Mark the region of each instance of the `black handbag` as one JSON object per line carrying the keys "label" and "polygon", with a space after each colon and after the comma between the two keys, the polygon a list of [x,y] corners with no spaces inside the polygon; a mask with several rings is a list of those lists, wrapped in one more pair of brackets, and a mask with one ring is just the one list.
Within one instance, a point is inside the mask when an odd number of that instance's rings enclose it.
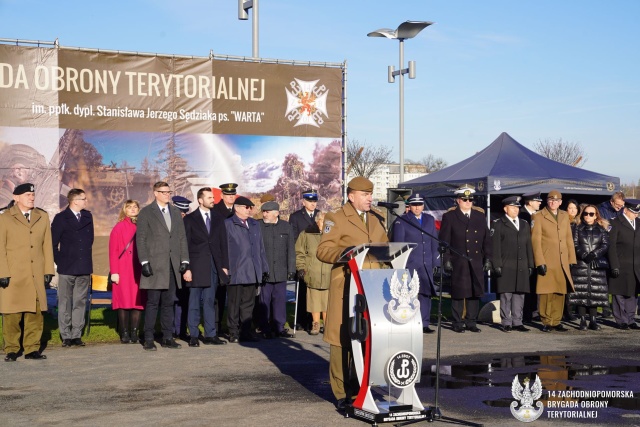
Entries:
{"label": "black handbag", "polygon": [[[135,232],[133,236],[133,237],[125,247],[122,252],[119,256],[118,259],[120,259],[124,254],[135,238]],[[111,279],[111,275],[110,270],[107,277],[107,285],[108,287],[112,287],[113,283]]]}

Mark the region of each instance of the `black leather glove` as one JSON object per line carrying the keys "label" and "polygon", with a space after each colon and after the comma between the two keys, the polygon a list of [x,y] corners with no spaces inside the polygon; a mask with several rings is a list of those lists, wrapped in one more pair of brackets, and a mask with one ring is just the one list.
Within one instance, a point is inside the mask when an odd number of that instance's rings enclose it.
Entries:
{"label": "black leather glove", "polygon": [[186,272],[189,268],[189,263],[187,262],[182,262],[179,268],[180,275]]}
{"label": "black leather glove", "polygon": [[500,267],[495,267],[493,271],[495,277],[501,277],[502,275],[502,268]]}
{"label": "black leather glove", "polygon": [[298,278],[304,278],[306,274],[306,272],[303,268],[303,270],[298,270],[297,274],[298,276]]}
{"label": "black leather glove", "polygon": [[287,277],[288,282],[289,281],[291,281],[295,280],[296,274],[294,273],[289,273]]}
{"label": "black leather glove", "polygon": [[54,275],[49,274],[45,274],[44,276],[44,280],[45,286],[47,286],[51,283],[53,276]]}
{"label": "black leather glove", "polygon": [[449,273],[453,271],[453,266],[451,262],[452,261],[447,261],[446,263],[445,261],[444,267],[443,265],[444,271]]}
{"label": "black leather glove", "polygon": [[152,276],[153,274],[153,272],[150,263],[146,263],[142,265],[142,272],[143,276],[148,277]]}
{"label": "black leather glove", "polygon": [[529,276],[533,275],[534,269],[530,267],[528,269]]}
{"label": "black leather glove", "polygon": [[486,272],[488,272],[492,270],[492,265],[491,261],[487,259],[488,260],[485,260],[483,267],[483,271]]}
{"label": "black leather glove", "polygon": [[547,271],[547,266],[543,264],[544,265],[537,266],[537,271],[538,275],[543,276],[545,276]]}
{"label": "black leather glove", "polygon": [[611,270],[611,275],[614,279],[615,278],[619,277],[620,273],[620,270],[617,268],[615,268]]}
{"label": "black leather glove", "polygon": [[7,288],[9,284],[10,280],[10,277],[3,277],[5,278],[0,278],[0,288]]}
{"label": "black leather glove", "polygon": [[597,257],[595,253],[593,252],[589,252],[583,259],[587,264],[596,259]]}
{"label": "black leather glove", "polygon": [[269,273],[267,272],[263,272],[262,279],[262,283],[266,283],[269,279]]}

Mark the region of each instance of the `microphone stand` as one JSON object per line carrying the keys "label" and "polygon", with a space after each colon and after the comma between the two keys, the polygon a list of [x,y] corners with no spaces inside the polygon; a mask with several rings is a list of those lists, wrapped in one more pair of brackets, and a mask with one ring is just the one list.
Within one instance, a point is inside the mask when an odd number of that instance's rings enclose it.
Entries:
{"label": "microphone stand", "polygon": [[[442,309],[443,273],[444,268],[442,265],[439,269],[440,283],[438,294],[438,315],[436,351],[436,370],[435,393],[435,399],[434,406],[429,408],[429,414],[427,422],[440,421],[475,427],[480,427],[484,425],[450,417],[443,416],[439,407],[439,383],[441,348],[441,331]],[[443,256],[447,250],[471,262],[471,258],[450,246],[448,242],[442,240],[438,237],[426,231],[421,227],[411,222],[404,217],[399,215],[393,211],[391,207],[386,207],[390,213],[398,219],[418,230],[435,240],[439,243],[438,250],[442,262]],[[408,421],[396,424],[398,426],[408,425],[419,421]]]}

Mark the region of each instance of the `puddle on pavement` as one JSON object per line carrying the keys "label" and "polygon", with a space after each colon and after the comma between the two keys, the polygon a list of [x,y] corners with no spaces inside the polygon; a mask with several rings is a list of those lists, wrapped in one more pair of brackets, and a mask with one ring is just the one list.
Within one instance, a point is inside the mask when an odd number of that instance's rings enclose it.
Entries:
{"label": "puddle on pavement", "polygon": [[[547,408],[549,400],[577,402],[578,405],[589,405],[585,401],[598,402],[606,401],[608,407],[626,410],[640,410],[640,379],[636,374],[640,373],[640,364],[613,365],[581,363],[576,357],[557,355],[533,355],[529,356],[515,356],[500,358],[493,358],[488,361],[472,360],[455,365],[441,364],[439,377],[440,389],[465,389],[475,387],[504,387],[510,390],[516,373],[521,383],[525,377],[533,378],[540,377],[544,391],[542,401]],[[571,391],[568,396],[579,396],[581,390],[596,391],[609,391],[614,390],[633,392],[634,398],[613,398],[549,397],[547,392],[552,391]],[[435,388],[435,365],[424,365],[422,379],[416,388]],[[509,407],[513,398],[502,398],[495,400],[483,400],[484,404],[491,407]]]}

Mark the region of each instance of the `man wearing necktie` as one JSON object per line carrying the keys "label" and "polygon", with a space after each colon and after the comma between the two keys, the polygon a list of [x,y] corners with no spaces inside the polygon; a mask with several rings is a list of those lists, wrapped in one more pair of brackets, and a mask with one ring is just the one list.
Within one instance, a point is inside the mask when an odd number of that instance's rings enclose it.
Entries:
{"label": "man wearing necktie", "polygon": [[189,268],[189,253],[183,220],[180,210],[169,203],[171,198],[171,191],[168,183],[160,181],[154,184],[153,189],[155,201],[140,210],[137,220],[136,242],[138,254],[142,267],[142,275],[139,289],[147,289],[147,298],[145,312],[144,350],[155,351],[154,335],[157,316],[160,310],[162,336],[161,347],[174,349],[181,348],[180,344],[176,343],[173,337],[174,315],[174,303],[176,295],[176,289],[182,286],[179,275],[185,273]]}
{"label": "man wearing necktie", "polygon": [[[472,332],[481,332],[476,323],[479,311],[479,302],[484,293],[485,280],[483,274],[491,269],[491,240],[483,209],[473,207],[475,189],[470,185],[465,184],[455,191],[457,206],[444,213],[442,219],[439,237],[457,251],[447,251],[443,256],[443,268],[451,274],[451,288],[453,327],[454,332],[461,333],[465,332],[465,328]],[[466,316],[462,316],[466,301]],[[464,258],[460,254],[469,258]]]}
{"label": "man wearing necktie", "polygon": [[[227,343],[220,339],[216,327],[215,306],[214,302],[217,289],[219,285],[225,285],[228,280],[228,245],[224,220],[220,215],[212,210],[214,203],[214,198],[211,188],[205,187],[197,191],[197,197],[199,208],[184,217],[184,221],[186,236],[189,249],[190,269],[185,274],[186,285],[189,289],[188,318],[190,336],[189,347],[199,347],[199,326],[201,317],[203,318],[204,334],[203,343],[209,345],[219,345]],[[202,314],[200,306],[202,300]]]}
{"label": "man wearing necktie", "polygon": [[87,195],[82,189],[74,188],[69,191],[67,197],[68,207],[60,213],[56,214],[51,225],[54,255],[58,276],[58,324],[63,347],[84,346],[81,336],[85,323],[85,313],[89,288],[93,271],[92,264],[92,247],[94,240],[94,225],[91,212],[85,209],[87,204]]}
{"label": "man wearing necktie", "polygon": [[[35,189],[33,184],[26,183],[16,186],[13,192],[14,206],[0,212],[0,245],[3,249],[0,253],[0,312],[2,316],[2,331],[4,342],[5,362],[15,362],[21,349],[21,335],[23,352],[25,359],[40,360],[47,358],[39,352],[43,328],[43,319],[42,312],[47,310],[47,300],[45,288],[55,273],[49,216],[44,210],[35,207]],[[29,222],[24,214],[29,212]]]}
{"label": "man wearing necktie", "polygon": [[493,270],[492,277],[496,277],[496,291],[499,295],[500,301],[501,331],[506,332],[516,331],[525,332],[530,330],[523,325],[523,310],[525,297],[530,291],[529,278],[535,268],[531,240],[531,231],[528,222],[518,217],[520,206],[520,197],[516,196],[506,197],[502,202],[505,215],[493,221],[491,230],[492,242],[492,258]]}

